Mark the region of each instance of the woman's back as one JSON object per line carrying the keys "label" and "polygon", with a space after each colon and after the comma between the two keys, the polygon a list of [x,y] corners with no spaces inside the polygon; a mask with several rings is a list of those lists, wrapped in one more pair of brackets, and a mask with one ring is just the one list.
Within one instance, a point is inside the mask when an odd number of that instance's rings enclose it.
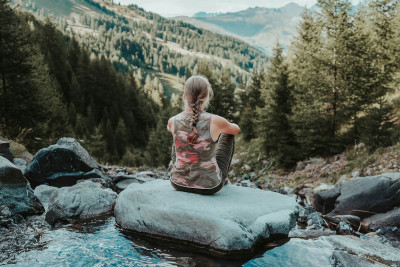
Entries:
{"label": "woman's back", "polygon": [[[213,194],[220,190],[225,183],[221,179],[226,179],[234,149],[234,135],[238,133],[240,129],[236,124],[228,122],[225,118],[205,112],[212,95],[212,88],[206,77],[197,75],[191,77],[185,82],[183,96],[184,107],[185,111],[169,119],[167,128],[173,135],[172,171],[171,172],[170,180],[174,188],[178,190],[202,194]],[[214,141],[217,137],[218,141]]]}
{"label": "woman's back", "polygon": [[213,139],[210,133],[210,123],[212,114],[204,111],[200,111],[196,125],[198,136],[196,141],[193,145],[188,142],[188,135],[190,134],[192,127],[191,125],[192,113],[182,112],[174,117],[173,137],[176,153],[176,160],[171,173],[171,182],[180,186],[189,187],[189,188],[210,189],[217,187],[221,182],[220,170],[217,163],[215,150],[217,143]]}

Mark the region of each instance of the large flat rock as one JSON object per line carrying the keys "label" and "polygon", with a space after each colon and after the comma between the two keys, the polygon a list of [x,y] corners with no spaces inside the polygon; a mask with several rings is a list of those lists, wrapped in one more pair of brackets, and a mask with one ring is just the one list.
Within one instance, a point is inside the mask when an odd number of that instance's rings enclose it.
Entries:
{"label": "large flat rock", "polygon": [[131,184],[118,195],[114,211],[116,221],[124,230],[131,230],[156,237],[161,237],[184,243],[187,243],[202,247],[215,252],[222,253],[251,250],[256,243],[269,238],[271,234],[282,234],[287,235],[291,228],[295,225],[299,207],[294,198],[270,191],[227,185],[215,195],[202,195],[174,190],[169,181],[163,180],[155,180],[142,184]]}

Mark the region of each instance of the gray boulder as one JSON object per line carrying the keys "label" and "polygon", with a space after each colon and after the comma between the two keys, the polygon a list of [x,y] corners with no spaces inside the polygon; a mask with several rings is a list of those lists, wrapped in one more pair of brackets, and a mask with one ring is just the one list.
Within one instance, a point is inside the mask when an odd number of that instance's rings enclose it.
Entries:
{"label": "gray boulder", "polygon": [[[355,256],[362,262],[369,262],[370,265],[387,266],[400,266],[400,254],[398,249],[389,245],[381,243],[377,241],[372,239],[368,239],[360,238],[354,236],[348,235],[333,235],[326,238],[331,244],[335,249],[335,251],[341,251],[341,252]],[[334,265],[337,266],[369,266],[367,265],[351,265],[356,261],[354,257],[350,257],[346,259],[346,257],[342,258],[337,255],[333,254],[333,258],[335,258],[343,265]]]}
{"label": "gray boulder", "polygon": [[288,237],[291,238],[307,238],[305,239],[317,238],[321,236],[325,236],[334,235],[336,234],[336,232],[328,228],[322,227],[309,226],[305,228],[301,228],[298,226],[296,226],[289,232]]}
{"label": "gray boulder", "polygon": [[27,165],[27,163],[24,159],[18,158],[14,158],[13,160],[13,164],[18,168],[20,169],[22,173],[24,173],[26,169]]}
{"label": "gray boulder", "polygon": [[62,187],[57,190],[50,196],[48,208],[45,219],[49,224],[53,225],[57,222],[69,222],[77,220],[86,220],[109,215],[113,213],[112,212],[117,194],[109,188],[104,189],[101,184],[90,181],[84,181],[69,187]]}
{"label": "gray boulder", "polygon": [[298,219],[296,219],[300,222],[307,222],[308,218],[309,215],[314,212],[314,209],[312,205],[306,205],[305,208],[302,208],[299,213]]}
{"label": "gray boulder", "polygon": [[390,211],[389,212],[376,214],[363,220],[362,223],[362,228],[365,230],[372,230],[374,231],[380,228],[391,227],[395,227],[400,228],[400,208],[397,208]]}
{"label": "gray boulder", "polygon": [[400,256],[399,249],[370,239],[369,240],[347,235],[331,235],[329,236],[324,236],[314,239],[293,238],[288,242],[283,245],[267,251],[260,257],[254,258],[243,265],[244,267],[259,266],[293,266],[300,267],[321,266],[350,267],[383,266],[400,266]]}
{"label": "gray boulder", "polygon": [[33,191],[28,182],[23,176],[21,170],[4,157],[0,156],[0,207],[7,206],[12,214],[19,214],[25,216],[36,214],[41,214],[44,212],[44,208],[37,197],[35,196]]}
{"label": "gray boulder", "polygon": [[370,216],[376,213],[383,213],[393,209],[395,207],[400,205],[400,173],[388,173],[380,175],[367,177],[358,177],[353,179],[338,186],[333,189],[324,191],[317,194],[314,202],[316,209],[324,214],[328,213],[332,215],[343,215],[347,214],[357,216],[362,219]]}
{"label": "gray boulder", "polygon": [[34,158],[25,171],[25,176],[30,182],[33,188],[41,184],[47,183],[48,185],[61,187],[74,185],[80,179],[94,178],[91,172],[95,169],[101,169],[101,167],[75,139],[71,138],[61,138],[56,144],[40,150],[35,154]]}
{"label": "gray boulder", "polygon": [[325,223],[322,217],[320,212],[314,212],[310,214],[309,214],[307,218],[307,223],[308,225],[323,226]]}
{"label": "gray boulder", "polygon": [[40,201],[44,207],[47,212],[48,209],[48,205],[52,194],[60,188],[56,187],[50,186],[44,184],[37,186],[34,190],[34,194]]}
{"label": "gray boulder", "polygon": [[155,180],[146,183],[131,185],[119,194],[115,204],[114,213],[117,223],[123,230],[131,230],[156,237],[199,246],[213,252],[225,254],[234,251],[250,251],[256,242],[267,239],[274,234],[288,234],[291,228],[295,226],[299,206],[293,198],[274,192],[235,186],[228,184],[220,191],[214,195],[202,195],[174,190],[169,181],[161,180]]}

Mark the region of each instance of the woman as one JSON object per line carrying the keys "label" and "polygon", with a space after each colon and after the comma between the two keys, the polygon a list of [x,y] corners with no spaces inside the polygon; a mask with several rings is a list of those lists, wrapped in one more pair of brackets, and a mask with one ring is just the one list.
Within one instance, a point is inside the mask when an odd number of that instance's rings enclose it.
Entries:
{"label": "woman", "polygon": [[234,149],[234,136],[240,132],[240,127],[236,124],[228,122],[225,118],[209,113],[205,111],[208,105],[213,93],[211,86],[206,77],[198,75],[189,78],[185,83],[183,95],[184,111],[169,119],[167,129],[173,134],[172,159],[172,167],[170,179],[172,185],[175,189],[188,192],[203,194],[213,194],[220,190],[228,180],[227,176]]}

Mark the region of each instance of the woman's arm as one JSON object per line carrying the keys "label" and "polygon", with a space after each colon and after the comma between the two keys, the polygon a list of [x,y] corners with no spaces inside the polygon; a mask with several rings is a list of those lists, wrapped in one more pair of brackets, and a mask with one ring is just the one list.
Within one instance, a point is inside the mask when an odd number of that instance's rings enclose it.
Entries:
{"label": "woman's arm", "polygon": [[230,123],[229,121],[222,117],[217,115],[212,115],[212,122],[211,127],[212,127],[211,131],[216,135],[214,136],[219,136],[219,134],[229,134],[236,135],[240,132],[240,128],[237,124],[233,123]]}

